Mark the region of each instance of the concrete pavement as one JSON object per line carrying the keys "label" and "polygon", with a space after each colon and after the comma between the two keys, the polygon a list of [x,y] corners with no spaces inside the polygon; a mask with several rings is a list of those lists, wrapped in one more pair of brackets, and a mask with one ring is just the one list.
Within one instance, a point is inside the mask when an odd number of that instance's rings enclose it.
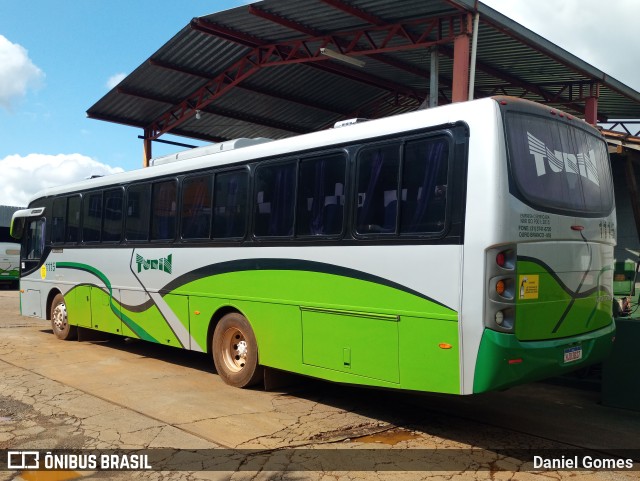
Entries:
{"label": "concrete pavement", "polygon": [[[253,449],[269,450],[255,471],[238,470],[153,472],[69,472],[66,478],[51,478],[49,473],[40,473],[41,480],[83,478],[88,479],[259,479],[441,479],[464,480],[500,479],[545,480],[552,479],[637,480],[639,471],[557,470],[533,470],[525,456],[501,454],[501,449],[545,450],[577,447],[639,449],[640,414],[600,407],[592,393],[538,384],[478,397],[418,395],[355,388],[308,380],[296,387],[276,392],[235,389],[225,385],[215,373],[207,356],[139,342],[65,342],[55,339],[45,321],[20,317],[17,292],[0,291],[0,449],[170,449],[193,450],[199,456]],[[0,479],[35,479],[31,473],[3,472]],[[438,451],[430,470],[415,468]],[[295,461],[290,453],[279,449],[298,447]],[[363,465],[376,467],[369,471],[348,470]],[[304,467],[304,471],[286,471],[287,466]],[[314,453],[333,449],[332,455]],[[278,461],[277,454],[289,453]]]}

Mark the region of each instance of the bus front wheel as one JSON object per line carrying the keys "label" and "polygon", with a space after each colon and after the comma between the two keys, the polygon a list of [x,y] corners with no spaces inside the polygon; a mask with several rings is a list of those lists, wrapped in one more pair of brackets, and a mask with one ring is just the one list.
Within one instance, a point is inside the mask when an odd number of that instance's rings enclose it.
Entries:
{"label": "bus front wheel", "polygon": [[229,313],[220,320],[215,329],[212,344],[212,348],[214,363],[218,373],[225,383],[235,387],[244,388],[259,383],[263,378],[263,368],[258,363],[258,352],[256,339],[250,324],[246,318],[238,313]]}
{"label": "bus front wheel", "polygon": [[50,314],[53,333],[58,339],[65,340],[72,340],[77,338],[77,327],[69,324],[68,319],[65,301],[62,294],[57,294],[53,300],[51,307]]}

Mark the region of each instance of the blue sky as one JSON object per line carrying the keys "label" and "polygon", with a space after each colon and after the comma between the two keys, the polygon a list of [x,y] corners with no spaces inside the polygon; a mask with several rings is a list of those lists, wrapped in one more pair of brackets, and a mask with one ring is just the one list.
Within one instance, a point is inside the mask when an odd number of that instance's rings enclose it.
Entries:
{"label": "blue sky", "polygon": [[[136,137],[142,133],[140,129],[86,118],[86,110],[108,92],[108,80],[119,74],[128,74],[148,58],[193,18],[249,3],[245,1],[165,0],[0,0],[0,205],[25,205],[28,198],[43,187],[73,181],[95,173],[105,174],[116,171],[140,168],[142,164],[142,142]],[[636,0],[618,0],[611,2],[596,0],[485,0],[487,4],[561,46],[631,87],[640,90],[640,77],[636,60],[624,55],[612,55],[612,51],[632,52],[637,50],[635,16],[628,14],[637,8]],[[162,155],[177,149],[155,143],[153,155]]]}
{"label": "blue sky", "polygon": [[[131,170],[142,166],[142,143],[137,137],[142,133],[139,129],[86,118],[86,110],[108,92],[107,82],[114,75],[131,72],[196,16],[201,16],[241,5],[242,1],[170,0],[27,0],[0,0],[0,34],[9,42],[23,47],[33,65],[42,72],[39,76],[33,74],[24,96],[14,95],[8,108],[0,102],[0,162],[12,155],[12,167],[34,154],[52,156],[77,153],[109,166]],[[0,164],[0,204],[24,204],[24,197],[14,192],[12,196],[2,196],[3,186],[8,180],[23,181],[24,171],[17,179],[7,175],[5,165]],[[154,155],[162,154],[162,146],[155,144]],[[4,59],[0,51],[0,70]],[[33,188],[25,187],[33,195]]]}

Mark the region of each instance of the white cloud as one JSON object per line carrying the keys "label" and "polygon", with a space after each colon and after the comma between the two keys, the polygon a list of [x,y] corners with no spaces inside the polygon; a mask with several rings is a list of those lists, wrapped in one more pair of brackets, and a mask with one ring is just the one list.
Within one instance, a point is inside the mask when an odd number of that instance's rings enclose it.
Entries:
{"label": "white cloud", "polygon": [[31,60],[26,49],[20,45],[12,43],[4,36],[0,34],[0,106],[10,111],[14,102],[18,99],[23,98],[29,88],[36,88],[40,86],[44,77],[44,73]]}
{"label": "white cloud", "polygon": [[118,167],[114,168],[82,154],[75,153],[54,155],[40,154],[30,154],[26,156],[10,155],[0,160],[0,172],[2,172],[2,182],[0,182],[0,205],[7,205],[26,206],[33,195],[44,188],[67,184],[85,179],[93,175],[108,175],[124,171]]}
{"label": "white cloud", "polygon": [[616,79],[637,90],[640,89],[640,67],[633,54],[633,46],[637,44],[637,15],[629,13],[637,11],[637,0],[620,0],[603,2],[602,0],[548,0],[524,1],[502,0],[481,0],[487,5],[519,23]]}
{"label": "white cloud", "polygon": [[118,73],[113,75],[107,80],[106,85],[108,89],[112,89],[118,85],[126,76],[126,74],[124,73]]}

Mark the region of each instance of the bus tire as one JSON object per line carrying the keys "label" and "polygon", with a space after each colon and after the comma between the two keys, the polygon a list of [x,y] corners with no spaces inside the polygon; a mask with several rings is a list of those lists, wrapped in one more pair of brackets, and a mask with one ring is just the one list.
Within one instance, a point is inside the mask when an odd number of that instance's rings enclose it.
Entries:
{"label": "bus tire", "polygon": [[232,386],[242,388],[257,384],[263,380],[263,368],[258,363],[258,348],[255,336],[250,324],[244,316],[238,313],[229,313],[222,317],[215,329],[212,342],[212,351],[214,363],[218,373],[225,383]]}
{"label": "bus tire", "polygon": [[77,327],[69,324],[65,301],[62,294],[57,294],[54,298],[51,307],[50,314],[53,333],[59,340],[73,340],[77,338]]}

